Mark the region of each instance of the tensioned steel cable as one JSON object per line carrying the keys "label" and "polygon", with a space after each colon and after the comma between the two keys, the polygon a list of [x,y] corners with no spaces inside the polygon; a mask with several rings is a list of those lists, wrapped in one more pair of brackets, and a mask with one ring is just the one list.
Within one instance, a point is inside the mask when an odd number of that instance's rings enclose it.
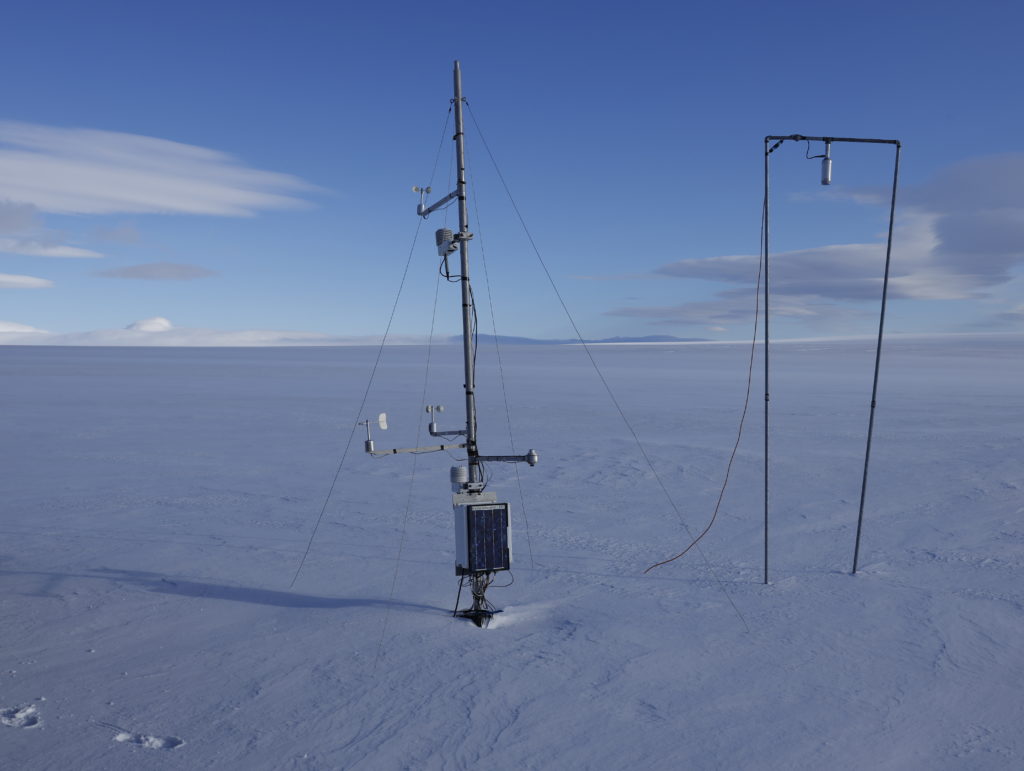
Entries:
{"label": "tensioned steel cable", "polygon": [[407,276],[415,247],[422,224],[421,220],[417,226],[406,264],[401,279],[399,287],[384,334],[381,341],[360,405],[357,411],[357,418],[354,422],[346,443],[345,448],[302,558],[289,587],[293,587],[305,563],[329,502],[334,490],[350,449],[354,435],[359,426],[358,417],[362,415],[395,316],[398,304]]}
{"label": "tensioned steel cable", "polygon": [[[413,461],[405,510],[403,516],[399,545],[395,559],[395,565],[376,654],[372,670],[375,671],[381,657],[390,615],[391,606],[397,586],[397,580],[406,537],[408,518],[410,512],[418,462],[418,456],[422,453],[414,452]],[[429,385],[434,333],[436,324],[436,315],[442,274],[439,269],[435,279],[435,289],[425,365],[423,388],[421,395],[421,408],[426,405]],[[419,446],[422,433],[422,421],[417,425],[416,446]],[[454,155],[449,166],[449,188],[454,169]],[[443,216],[442,224],[447,225],[448,207],[442,210]],[[437,170],[437,157],[431,176],[431,182]],[[442,129],[442,147],[444,130]]]}
{"label": "tensioned steel cable", "polygon": [[[654,466],[635,430],[628,419],[593,356],[549,271],[522,215],[477,121],[473,109],[466,101],[470,115],[482,143],[531,246],[558,300],[605,390],[627,428],[633,437],[638,449],[687,534],[693,540],[693,535],[682,514]],[[707,568],[748,632],[749,626],[704,552],[698,544],[697,549]]]}
{"label": "tensioned steel cable", "polygon": [[[396,589],[402,555],[404,551],[409,516],[413,497],[419,453],[413,453],[413,459],[406,504],[403,518],[399,544],[395,559],[395,564],[389,593],[376,654],[372,671],[376,671],[377,665],[381,657],[393,600]],[[439,272],[436,277],[434,300],[428,344],[423,387],[421,398],[421,406],[426,405],[426,395],[428,390],[433,337],[435,328],[437,304],[441,276]],[[422,420],[417,425],[416,441],[415,445],[419,446],[422,433]]]}
{"label": "tensioned steel cable", "polygon": [[[408,274],[418,237],[422,227],[423,219],[419,217],[399,286],[389,317],[365,390],[342,455],[302,558],[289,587],[294,587],[309,554],[350,449],[354,435],[359,426],[359,418],[363,413],[396,313],[399,302]],[[442,128],[441,139],[435,158],[431,181],[435,173],[451,111],[450,107]]]}
{"label": "tensioned steel cable", "polygon": [[[483,238],[479,231],[483,228],[478,227],[478,235],[480,239],[481,261],[484,269],[485,283],[491,320],[499,374],[505,408],[511,454],[516,454],[508,396],[505,382],[501,352],[498,337],[491,287],[484,246]],[[517,463],[512,463],[520,499],[531,565],[531,569],[535,568],[535,564],[526,504]],[[474,211],[477,223],[481,224],[475,183],[473,179],[472,169],[467,162],[467,168],[470,178]]]}

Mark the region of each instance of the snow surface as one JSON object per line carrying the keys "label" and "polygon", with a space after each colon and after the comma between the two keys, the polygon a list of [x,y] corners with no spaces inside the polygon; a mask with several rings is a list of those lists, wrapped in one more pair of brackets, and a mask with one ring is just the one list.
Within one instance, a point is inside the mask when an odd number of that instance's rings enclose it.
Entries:
{"label": "snow surface", "polygon": [[[0,767],[12,769],[460,769],[1012,769],[1024,767],[1024,580],[1022,341],[1021,337],[893,341],[885,350],[860,572],[850,576],[873,358],[871,342],[781,344],[773,348],[771,585],[762,585],[761,387],[756,374],[749,424],[719,520],[698,551],[644,576],[642,570],[689,541],[579,347],[505,348],[503,362],[518,451],[539,450],[537,468],[492,464],[492,488],[514,506],[515,584],[489,594],[504,610],[485,631],[450,616],[455,594],[447,454],[368,458],[358,431],[305,566],[290,586],[349,434],[377,350],[370,348],[210,349],[0,347],[5,409],[0,451],[4,481],[0,534]],[[747,349],[741,345],[601,346],[594,354],[693,532],[702,529],[713,507],[735,433],[745,385]],[[379,448],[427,442],[421,405],[426,348],[387,348],[363,416],[389,411],[390,431],[374,433]],[[492,348],[480,350],[481,450],[493,454],[511,449]],[[458,349],[447,345],[432,351],[427,402],[448,404],[444,419],[457,426],[461,403]]]}

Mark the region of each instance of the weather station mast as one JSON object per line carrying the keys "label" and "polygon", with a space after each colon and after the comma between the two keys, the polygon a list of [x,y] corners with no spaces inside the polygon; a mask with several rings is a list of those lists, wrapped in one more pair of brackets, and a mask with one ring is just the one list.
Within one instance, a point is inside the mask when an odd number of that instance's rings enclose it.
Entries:
{"label": "weather station mast", "polygon": [[[362,421],[367,428],[365,451],[373,457],[402,453],[422,453],[460,449],[466,450],[466,465],[451,467],[452,502],[455,522],[455,571],[459,579],[459,593],[454,614],[469,619],[484,628],[498,610],[486,600],[486,592],[497,573],[511,568],[510,509],[508,502],[499,502],[495,493],[484,491],[487,485],[484,462],[525,462],[532,466],[538,462],[538,454],[533,448],[524,455],[483,455],[479,454],[475,381],[476,344],[475,333],[475,307],[470,279],[469,244],[473,237],[469,227],[464,136],[462,84],[460,62],[454,61],[454,131],[457,182],[455,190],[431,204],[426,203],[431,187],[413,187],[421,197],[415,213],[423,218],[457,200],[459,223],[457,233],[445,228],[436,230],[435,239],[444,274],[449,277],[448,257],[459,251],[460,263],[458,279],[461,289],[461,306],[465,407],[465,429],[439,430],[435,415],[444,411],[443,405],[427,405],[426,412],[431,415],[430,436],[456,440],[454,443],[412,448],[376,449],[370,432],[372,420]],[[472,607],[460,610],[458,606],[462,590],[468,580],[472,596]],[[387,428],[386,413],[381,413],[376,422],[382,430]]]}

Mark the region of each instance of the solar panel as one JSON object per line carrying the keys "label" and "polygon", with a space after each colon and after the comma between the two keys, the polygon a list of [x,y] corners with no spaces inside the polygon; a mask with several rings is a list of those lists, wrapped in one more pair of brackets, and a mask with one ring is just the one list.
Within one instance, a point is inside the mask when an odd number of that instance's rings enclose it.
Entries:
{"label": "solar panel", "polygon": [[457,561],[456,570],[458,574],[506,570],[510,569],[509,508],[508,503],[480,503],[456,507],[456,523]]}

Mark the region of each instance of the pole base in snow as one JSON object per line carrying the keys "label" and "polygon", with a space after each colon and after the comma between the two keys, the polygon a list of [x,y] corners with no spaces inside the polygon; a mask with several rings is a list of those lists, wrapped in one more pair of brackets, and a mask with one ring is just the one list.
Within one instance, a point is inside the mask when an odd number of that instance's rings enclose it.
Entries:
{"label": "pole base in snow", "polygon": [[496,613],[500,613],[500,610],[470,609],[455,612],[456,617],[466,618],[471,621],[478,627],[483,628],[487,628],[492,618]]}
{"label": "pole base in snow", "polygon": [[460,576],[459,589],[455,605],[457,609],[452,612],[455,616],[470,619],[477,627],[486,628],[494,614],[500,611],[487,601],[485,593],[493,578],[493,572],[478,572],[470,574],[470,582],[472,590],[473,602],[472,607],[462,610],[457,610],[466,575]]}

